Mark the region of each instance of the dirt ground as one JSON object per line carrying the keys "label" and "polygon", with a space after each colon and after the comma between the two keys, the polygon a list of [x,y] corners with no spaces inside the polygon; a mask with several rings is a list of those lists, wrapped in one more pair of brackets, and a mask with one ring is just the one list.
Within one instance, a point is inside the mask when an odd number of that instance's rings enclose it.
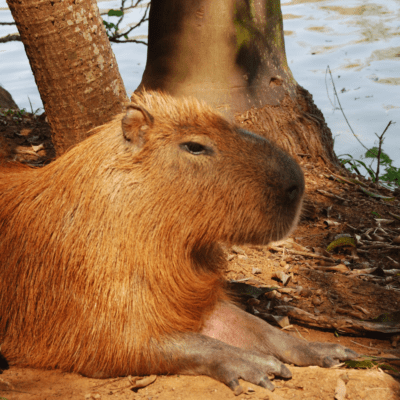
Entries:
{"label": "dirt ground", "polygon": [[[289,333],[309,341],[340,343],[364,355],[382,357],[372,362],[370,358],[352,368],[344,365],[331,369],[289,366],[294,375],[291,380],[273,379],[276,388],[273,392],[242,381],[245,391],[237,397],[223,384],[204,376],[159,376],[142,381],[136,377],[102,380],[86,378],[76,374],[12,367],[0,369],[0,400],[91,399],[144,399],[148,400],[205,399],[348,399],[357,400],[400,399],[400,225],[400,197],[387,200],[369,195],[356,184],[339,180],[325,167],[311,165],[306,156],[300,159],[306,178],[307,194],[302,221],[286,242],[265,246],[235,246],[226,248],[229,265],[226,275],[227,280],[232,282],[232,288],[240,297],[243,308],[269,321],[277,321]],[[50,137],[50,130],[43,115],[38,117],[30,114],[13,114],[0,109],[0,155],[38,166],[47,164],[55,156]],[[357,176],[365,190],[389,197],[394,194]]]}

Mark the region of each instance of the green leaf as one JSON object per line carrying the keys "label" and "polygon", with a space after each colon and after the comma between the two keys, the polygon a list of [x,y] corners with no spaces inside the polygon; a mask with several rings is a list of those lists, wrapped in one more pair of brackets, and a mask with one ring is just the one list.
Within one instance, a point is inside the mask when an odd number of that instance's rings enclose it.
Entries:
{"label": "green leaf", "polygon": [[114,16],[121,17],[123,15],[123,11],[121,10],[116,10],[110,9],[112,10],[109,10],[107,15],[110,16]]}
{"label": "green leaf", "polygon": [[395,197],[384,196],[367,190],[364,188],[360,186],[360,190],[369,196],[375,198],[381,199],[387,201],[391,201],[395,200]]}
{"label": "green leaf", "polygon": [[351,160],[347,159],[339,159],[339,160],[344,167],[346,164],[351,162]]}
{"label": "green leaf", "polygon": [[377,147],[374,147],[370,149],[365,153],[365,157],[370,158],[377,158],[378,154],[378,150],[379,151]]}
{"label": "green leaf", "polygon": [[397,168],[393,166],[389,166],[391,167],[386,168],[386,173],[381,176],[381,179],[385,181],[391,182],[395,181],[400,182],[400,168]]}
{"label": "green leaf", "polygon": [[365,168],[372,179],[374,182],[375,180],[375,175],[374,171],[370,168],[363,162],[360,160],[355,160],[355,162],[360,164],[361,165]]}
{"label": "green leaf", "polygon": [[[379,150],[377,147],[373,147],[366,152],[365,155],[366,158],[377,158],[378,156]],[[381,150],[380,159],[381,163],[384,164],[391,164],[393,160],[391,160],[389,156]]]}
{"label": "green leaf", "polygon": [[400,215],[395,214],[390,212],[388,212],[389,214],[390,215],[395,218],[399,220],[400,220]]}

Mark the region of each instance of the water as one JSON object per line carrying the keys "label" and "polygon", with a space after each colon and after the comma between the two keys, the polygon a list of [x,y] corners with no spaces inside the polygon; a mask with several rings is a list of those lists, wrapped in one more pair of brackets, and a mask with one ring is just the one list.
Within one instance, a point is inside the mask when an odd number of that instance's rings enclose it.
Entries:
{"label": "water", "polygon": [[[366,152],[350,131],[334,98],[332,85],[326,71],[328,64],[331,70],[341,104],[354,131],[365,146],[369,148],[378,142],[374,133],[381,134],[390,120],[398,123],[391,126],[385,135],[384,150],[393,159],[396,166],[400,166],[400,0],[281,0],[284,23],[286,51],[288,62],[296,80],[313,94],[314,100],[323,113],[335,139],[335,150],[337,154],[351,154],[358,159]],[[12,95],[19,107],[31,110],[28,95],[34,110],[43,106],[21,42],[0,43],[0,82]],[[139,85],[146,61],[147,47],[142,44],[112,44],[128,94]],[[141,8],[127,12],[123,26],[134,24],[140,20],[145,9]],[[5,0],[0,0],[0,22],[12,22],[12,17]],[[119,0],[97,2],[102,13],[111,8],[117,9],[120,5]],[[147,34],[148,24],[144,23],[132,34],[141,38]],[[17,31],[14,26],[0,26],[0,37]]]}
{"label": "water", "polygon": [[359,0],[281,0],[284,23],[286,50],[289,65],[296,80],[313,94],[314,100],[323,113],[335,139],[335,150],[337,154],[350,154],[359,159],[366,152],[350,131],[334,98],[331,80],[325,73],[329,64],[342,107],[354,131],[363,144],[369,148],[378,142],[374,133],[381,134],[390,120],[398,123],[390,126],[385,136],[384,151],[394,160],[395,166],[400,167],[400,0],[377,0],[373,1]]}

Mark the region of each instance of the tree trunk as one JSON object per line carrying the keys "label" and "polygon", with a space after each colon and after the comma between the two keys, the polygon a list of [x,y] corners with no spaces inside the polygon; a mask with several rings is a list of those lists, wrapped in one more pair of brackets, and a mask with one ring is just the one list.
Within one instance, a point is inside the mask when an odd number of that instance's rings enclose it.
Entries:
{"label": "tree trunk", "polygon": [[325,122],[322,114],[313,103],[311,95],[297,84],[287,64],[284,44],[282,16],[279,0],[152,0],[149,21],[148,57],[141,84],[138,89],[161,89],[176,96],[191,95],[204,100],[218,108],[244,126],[273,140],[296,157],[299,152],[309,154],[314,162],[321,159],[327,164],[337,164],[337,159],[333,151],[332,135]]}
{"label": "tree trunk", "polygon": [[52,129],[53,141],[58,157],[70,147],[87,137],[89,129],[107,122],[116,114],[122,111],[122,103],[127,100],[125,89],[95,0],[77,0],[73,1],[51,0],[7,0],[8,4],[21,36],[45,109],[47,118]]}

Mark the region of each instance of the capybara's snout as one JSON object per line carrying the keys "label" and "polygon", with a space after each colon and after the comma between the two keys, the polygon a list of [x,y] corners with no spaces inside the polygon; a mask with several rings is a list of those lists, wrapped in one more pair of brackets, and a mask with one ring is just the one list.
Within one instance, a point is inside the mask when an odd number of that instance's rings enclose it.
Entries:
{"label": "capybara's snout", "polygon": [[[246,166],[244,170],[251,165],[251,170],[240,174],[245,177],[254,196],[250,195],[245,196],[249,200],[249,208],[254,209],[248,213],[253,216],[251,223],[254,229],[250,242],[265,243],[282,239],[290,233],[297,224],[301,210],[305,187],[303,172],[297,162],[287,153],[275,144],[265,138],[242,129],[238,129],[238,133],[243,141],[242,148],[245,154]],[[253,174],[250,187],[250,178]]]}
{"label": "capybara's snout", "polygon": [[303,173],[299,165],[294,161],[292,157],[287,154],[283,153],[280,149],[276,149],[279,153],[278,157],[280,162],[278,162],[280,170],[278,174],[278,184],[281,188],[282,196],[282,202],[289,206],[296,206],[302,199],[304,193],[305,185]]}
{"label": "capybara's snout", "polygon": [[247,157],[249,164],[253,158],[255,162],[255,169],[260,169],[264,175],[264,182],[266,187],[269,192],[274,192],[276,196],[280,199],[281,203],[290,206],[296,206],[302,199],[304,193],[305,185],[303,173],[299,165],[291,156],[269,140],[253,133],[242,129],[238,129],[240,136],[248,144]]}

